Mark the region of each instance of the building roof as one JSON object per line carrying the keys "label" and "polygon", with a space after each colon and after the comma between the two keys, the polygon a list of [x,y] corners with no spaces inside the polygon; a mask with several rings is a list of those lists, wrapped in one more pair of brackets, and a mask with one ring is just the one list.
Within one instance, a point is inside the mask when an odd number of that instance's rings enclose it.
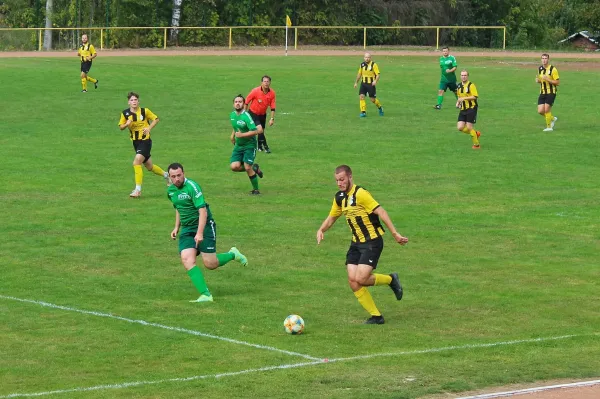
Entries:
{"label": "building roof", "polygon": [[563,43],[571,40],[579,36],[581,36],[587,39],[591,42],[599,46],[600,46],[600,43],[587,31],[581,31],[573,34],[568,37],[567,38],[560,41],[557,43]]}

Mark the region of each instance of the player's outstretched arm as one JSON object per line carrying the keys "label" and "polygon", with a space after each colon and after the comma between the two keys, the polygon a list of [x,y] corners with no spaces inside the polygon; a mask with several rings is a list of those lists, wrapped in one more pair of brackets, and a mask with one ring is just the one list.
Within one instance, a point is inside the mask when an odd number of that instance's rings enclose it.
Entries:
{"label": "player's outstretched arm", "polygon": [[326,232],[335,222],[338,218],[339,217],[328,216],[323,222],[316,235],[317,243],[318,245],[324,238],[324,232]]}
{"label": "player's outstretched arm", "polygon": [[404,245],[408,242],[408,238],[403,236],[399,233],[398,233],[389,216],[387,212],[383,207],[379,206],[373,213],[374,213],[384,222],[388,229],[394,237],[397,243]]}

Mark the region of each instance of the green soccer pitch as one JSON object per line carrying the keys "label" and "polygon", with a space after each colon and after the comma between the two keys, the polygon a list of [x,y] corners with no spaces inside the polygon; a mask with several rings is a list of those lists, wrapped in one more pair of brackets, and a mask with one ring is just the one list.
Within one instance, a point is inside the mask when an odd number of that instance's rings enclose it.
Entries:
{"label": "green soccer pitch", "polygon": [[[0,157],[2,161],[0,277],[0,399],[30,394],[61,398],[187,398],[194,397],[413,398],[533,381],[598,377],[600,368],[599,259],[600,140],[596,101],[597,63],[555,59],[562,83],[553,112],[559,118],[554,133],[542,132],[545,120],[536,113],[538,87],[534,81],[539,59],[459,58],[459,70],[467,66],[480,94],[477,128],[482,131],[481,150],[472,151],[470,137],[457,131],[453,94],[446,94],[442,111],[434,111],[439,74],[436,57],[374,57],[383,74],[377,91],[386,113],[381,118],[369,101],[367,118],[359,119],[358,96],[353,84],[362,54],[352,57],[98,57],[89,75],[100,79],[99,89],[81,93],[77,58],[3,59],[0,68]],[[129,90],[140,92],[140,103],[161,117],[153,133],[152,161],[164,168],[177,160],[202,187],[218,226],[218,252],[237,246],[250,260],[245,268],[234,262],[216,271],[203,270],[216,302],[207,304],[187,303],[198,295],[179,261],[176,243],[169,238],[175,219],[162,179],[145,171],[143,197],[138,201],[127,196],[133,188],[132,150],[127,133],[117,126]],[[387,286],[369,289],[387,321],[383,326],[363,325],[366,315],[347,285],[344,261],[351,234],[341,218],[318,247],[314,237],[335,195],[334,167],[345,163],[353,167],[355,183],[367,188],[388,212],[400,232],[411,240],[406,247],[398,246],[388,234],[377,272],[398,272],[406,291],[399,303]],[[265,173],[259,197],[251,197],[247,175],[229,171],[232,97],[259,85],[262,74],[271,74],[277,95],[276,125],[265,130],[273,154],[258,153],[258,161]],[[307,322],[304,335],[285,335],[282,320],[294,312]]]}

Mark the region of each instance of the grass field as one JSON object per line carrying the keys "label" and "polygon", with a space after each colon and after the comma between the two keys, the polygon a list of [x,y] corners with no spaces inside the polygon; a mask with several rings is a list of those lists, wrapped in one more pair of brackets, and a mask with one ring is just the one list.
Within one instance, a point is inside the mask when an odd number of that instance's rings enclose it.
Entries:
{"label": "grass field", "polygon": [[[458,132],[452,94],[447,95],[443,111],[434,111],[438,72],[435,59],[419,57],[375,57],[383,73],[378,93],[386,112],[382,119],[369,102],[368,118],[359,120],[357,93],[351,86],[361,57],[220,57],[97,58],[90,75],[100,79],[100,89],[80,94],[78,62],[74,59],[3,59],[0,69],[0,158],[3,162],[0,222],[0,399],[38,394],[66,398],[232,398],[236,397],[415,398],[508,384],[563,378],[599,377],[600,371],[600,212],[598,111],[595,99],[598,64],[556,60],[562,83],[554,112],[559,119],[554,132],[545,134],[543,118],[537,114],[536,60],[459,58],[459,67],[468,67],[481,96],[477,128],[483,131],[481,151],[472,151],[469,136]],[[210,304],[189,304],[197,295],[178,258],[176,243],[168,239],[175,219],[162,179],[145,172],[143,199],[127,198],[133,186],[132,149],[127,134],[116,127],[129,90],[139,91],[141,104],[159,115],[161,121],[153,132],[153,161],[164,168],[174,160],[184,164],[187,176],[200,183],[218,224],[218,249],[223,251],[235,244],[251,261],[246,269],[235,263],[204,273],[216,301]],[[377,271],[399,273],[406,297],[398,303],[387,286],[370,289],[386,320],[385,326],[362,325],[367,316],[348,288],[343,261],[351,234],[341,219],[326,235],[325,241],[317,247],[314,235],[329,210],[336,187],[332,170],[342,162],[353,166],[355,182],[369,189],[411,243],[402,248],[389,237]],[[250,185],[246,176],[230,172],[229,114],[233,97],[258,85],[263,74],[271,74],[278,96],[276,125],[266,131],[273,154],[258,154],[264,172],[259,199],[248,195]],[[306,333],[295,337],[283,333],[282,321],[291,312],[305,317]]]}

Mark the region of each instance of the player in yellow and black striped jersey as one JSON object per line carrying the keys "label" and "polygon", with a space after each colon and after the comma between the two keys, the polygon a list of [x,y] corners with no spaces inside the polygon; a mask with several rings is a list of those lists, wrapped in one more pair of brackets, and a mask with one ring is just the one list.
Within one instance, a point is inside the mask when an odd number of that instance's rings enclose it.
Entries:
{"label": "player in yellow and black striped jersey", "polygon": [[388,214],[372,196],[367,190],[353,183],[352,172],[351,168],[346,165],[336,167],[335,174],[336,182],[340,190],[336,194],[329,214],[317,232],[316,238],[318,245],[324,238],[324,234],[335,222],[340,216],[344,215],[352,233],[352,241],[346,256],[346,262],[349,284],[359,302],[371,316],[365,323],[370,324],[384,324],[384,319],[381,313],[377,308],[369,292],[366,287],[376,285],[386,285],[390,286],[398,300],[402,299],[403,291],[396,272],[388,275],[373,273],[377,266],[383,247],[383,240],[384,230],[379,219],[381,218],[390,231],[397,243],[403,245],[408,242],[408,238],[404,237],[397,232]]}
{"label": "player in yellow and black striped jersey", "polygon": [[371,53],[365,53],[364,60],[361,64],[353,87],[356,88],[359,81],[362,82],[359,91],[360,118],[366,117],[366,104],[365,97],[368,93],[370,100],[377,106],[380,117],[384,115],[383,109],[381,103],[376,97],[376,86],[380,77],[380,72],[378,66],[371,58]]}
{"label": "player in yellow and black striped jersey", "polygon": [[78,49],[78,53],[77,54],[80,59],[81,63],[81,76],[82,92],[87,92],[87,82],[89,81],[93,83],[96,89],[98,88],[98,80],[88,76],[88,74],[91,68],[93,59],[97,57],[97,53],[93,45],[88,42],[88,37],[85,33],[82,37],[82,42]]}
{"label": "player in yellow and black striped jersey", "polygon": [[476,86],[469,79],[469,74],[467,70],[461,70],[461,83],[458,84],[456,93],[458,97],[456,107],[460,109],[458,118],[457,127],[458,130],[471,136],[473,145],[472,149],[480,149],[480,144],[479,139],[481,132],[474,129],[476,121],[478,109],[478,99],[479,95]]}
{"label": "player in yellow and black striped jersey", "polygon": [[168,173],[157,165],[153,165],[151,158],[151,154],[152,142],[150,133],[159,121],[159,117],[150,110],[151,109],[139,107],[139,94],[130,91],[127,95],[128,99],[129,108],[122,111],[119,122],[119,128],[122,130],[128,128],[130,132],[130,137],[136,154],[133,161],[134,174],[136,186],[129,196],[138,199],[141,195],[143,177],[142,164],[150,171],[157,175],[162,176],[169,184]]}
{"label": "player in yellow and black striped jersey", "polygon": [[554,125],[558,118],[552,115],[551,110],[556,98],[557,92],[557,88],[560,84],[558,71],[555,66],[549,64],[549,54],[542,54],[541,58],[542,64],[538,69],[538,74],[536,77],[536,83],[540,83],[540,94],[538,98],[538,113],[544,117],[546,122],[546,127],[543,131],[553,131]]}

